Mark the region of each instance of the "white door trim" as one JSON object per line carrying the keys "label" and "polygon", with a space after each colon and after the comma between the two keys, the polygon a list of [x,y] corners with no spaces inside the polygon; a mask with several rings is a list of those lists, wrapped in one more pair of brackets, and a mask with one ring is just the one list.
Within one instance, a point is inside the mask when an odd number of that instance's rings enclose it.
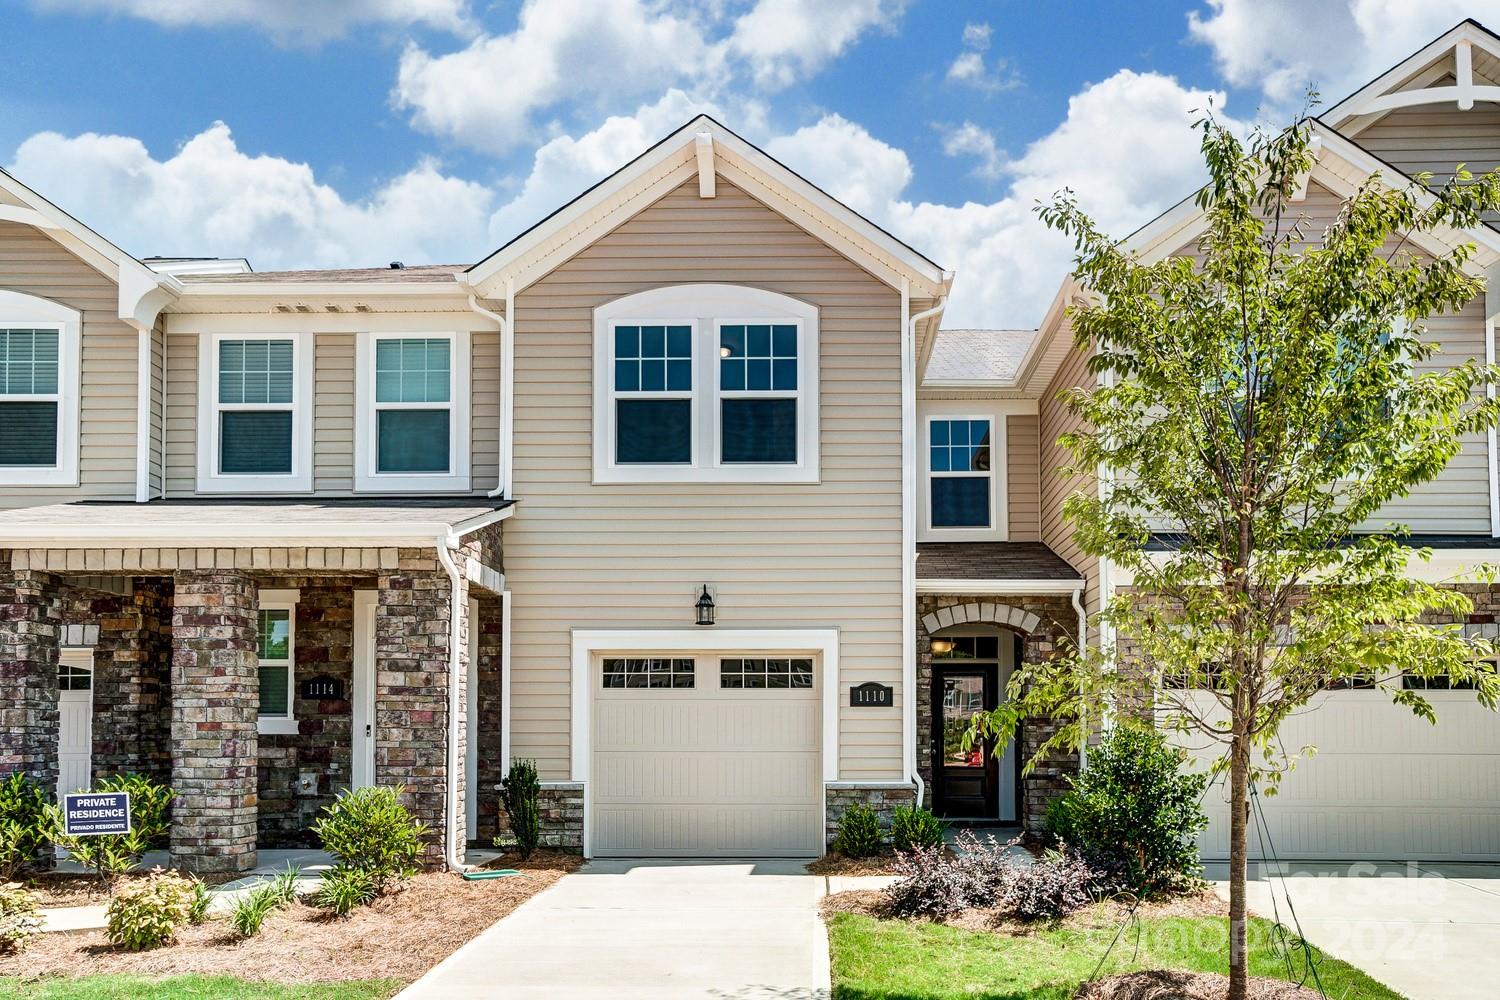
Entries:
{"label": "white door trim", "polygon": [[355,789],[376,785],[375,766],[375,625],[378,591],[369,589],[354,590],[353,661],[351,692],[351,757],[350,788]]}
{"label": "white door trim", "polygon": [[573,629],[572,633],[570,723],[571,781],[582,785],[584,802],[583,856],[591,856],[591,832],[589,783],[592,752],[592,662],[598,653],[667,653],[681,651],[812,654],[818,658],[822,691],[822,771],[825,783],[839,780],[839,714],[842,692],[839,676],[839,630],[835,628],[815,629],[725,629],[696,627],[681,629]]}

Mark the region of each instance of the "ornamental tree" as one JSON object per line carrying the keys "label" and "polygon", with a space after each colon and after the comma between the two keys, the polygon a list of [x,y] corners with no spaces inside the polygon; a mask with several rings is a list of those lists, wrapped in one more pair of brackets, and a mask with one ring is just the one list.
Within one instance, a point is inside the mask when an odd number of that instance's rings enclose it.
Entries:
{"label": "ornamental tree", "polygon": [[1108,712],[1137,712],[1214,748],[1229,780],[1231,816],[1230,999],[1246,997],[1246,845],[1251,781],[1274,794],[1276,781],[1298,758],[1276,740],[1280,724],[1329,687],[1371,682],[1423,718],[1436,721],[1432,704],[1402,674],[1468,687],[1492,710],[1500,697],[1493,645],[1435,620],[1461,620],[1473,607],[1463,592],[1417,578],[1407,567],[1430,556],[1406,543],[1410,533],[1380,516],[1383,505],[1438,475],[1468,436],[1493,428],[1500,410],[1486,392],[1500,371],[1469,359],[1445,368],[1421,364],[1438,352],[1423,324],[1429,316],[1457,311],[1484,288],[1472,271],[1473,245],[1436,252],[1422,234],[1469,229],[1500,205],[1500,174],[1459,175],[1441,188],[1373,178],[1348,197],[1331,226],[1312,225],[1292,198],[1314,164],[1308,123],[1240,139],[1210,115],[1198,124],[1209,181],[1196,197],[1207,223],[1195,254],[1146,263],[1100,231],[1066,191],[1038,210],[1043,221],[1075,240],[1075,276],[1089,294],[1071,313],[1076,339],[1100,385],[1066,390],[1065,401],[1087,429],[1063,437],[1073,461],[1062,473],[1098,483],[1071,495],[1063,507],[1080,547],[1133,581],[1110,597],[1095,623],[1119,641],[1016,670],[1005,707],[978,719],[972,735],[1009,736],[1025,715],[1051,715],[1063,724],[1037,755],[1078,746]]}

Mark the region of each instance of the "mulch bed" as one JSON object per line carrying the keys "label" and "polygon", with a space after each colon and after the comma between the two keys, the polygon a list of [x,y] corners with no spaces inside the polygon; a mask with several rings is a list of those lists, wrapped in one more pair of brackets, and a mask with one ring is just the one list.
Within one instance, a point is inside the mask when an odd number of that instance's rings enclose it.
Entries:
{"label": "mulch bed", "polygon": [[[1228,993],[1228,978],[1222,974],[1164,970],[1151,970],[1117,975],[1085,984],[1075,995],[1075,1000],[1224,1000]],[[1250,1000],[1323,1000],[1318,992],[1279,980],[1251,977],[1247,994]]]}
{"label": "mulch bed", "polygon": [[[1052,930],[1060,927],[1084,930],[1118,926],[1130,911],[1131,900],[1122,898],[1099,901],[1057,921],[1019,921],[1002,908],[974,908],[934,921],[960,929],[1001,933],[1011,936],[1025,936],[1041,930]],[[1142,919],[1174,917],[1227,916],[1227,905],[1210,890],[1169,900],[1141,902],[1135,914]],[[821,911],[826,919],[837,913],[854,913],[885,919],[894,919],[886,893],[875,890],[858,890],[834,894],[824,898]]]}
{"label": "mulch bed", "polygon": [[889,852],[867,858],[849,858],[837,853],[831,852],[805,865],[808,873],[817,876],[870,876],[895,875],[894,862],[894,854]]}
{"label": "mulch bed", "polygon": [[325,911],[298,903],[267,918],[260,935],[241,941],[226,920],[213,920],[185,930],[176,944],[141,953],[118,951],[108,944],[102,931],[39,935],[21,955],[0,957],[0,975],[31,979],[114,973],[160,976],[194,973],[252,975],[258,980],[291,983],[371,979],[414,980],[474,936],[582,863],[578,855],[540,850],[528,861],[504,858],[497,865],[522,870],[522,876],[471,882],[446,873],[422,873],[346,919],[333,918]]}
{"label": "mulch bed", "polygon": [[[49,872],[23,879],[20,883],[35,896],[40,907],[82,906],[107,903],[111,895],[110,888],[95,875],[89,874]],[[242,876],[234,873],[217,873],[198,877],[211,886],[231,881]],[[116,886],[147,876],[149,872],[141,871],[122,876],[115,882]],[[177,874],[189,875],[184,869]]]}

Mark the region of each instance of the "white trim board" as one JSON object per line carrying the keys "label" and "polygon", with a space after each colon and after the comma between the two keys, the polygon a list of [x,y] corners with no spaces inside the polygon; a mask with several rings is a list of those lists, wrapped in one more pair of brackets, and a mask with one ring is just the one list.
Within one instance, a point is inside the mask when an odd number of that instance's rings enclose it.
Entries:
{"label": "white trim board", "polygon": [[679,629],[573,629],[571,635],[570,742],[570,780],[584,788],[583,856],[591,856],[590,787],[592,752],[593,659],[600,653],[702,652],[793,653],[809,654],[818,657],[822,699],[821,713],[822,775],[824,783],[839,781],[839,718],[842,693],[839,671],[839,630],[835,628],[784,629],[727,629],[696,627]]}

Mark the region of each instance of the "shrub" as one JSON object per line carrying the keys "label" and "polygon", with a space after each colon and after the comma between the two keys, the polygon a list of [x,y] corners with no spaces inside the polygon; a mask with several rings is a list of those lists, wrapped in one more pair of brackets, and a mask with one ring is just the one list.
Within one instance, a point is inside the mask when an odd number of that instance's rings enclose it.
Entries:
{"label": "shrub", "polygon": [[110,880],[137,868],[145,852],[165,837],[169,828],[169,805],[176,794],[170,788],[143,775],[133,773],[104,778],[94,783],[91,792],[124,792],[130,795],[131,830],[128,834],[70,837],[65,833],[62,809],[55,804],[46,807],[48,837],[53,843],[67,850],[73,859],[93,869],[104,880]]}
{"label": "shrub", "polygon": [[36,899],[31,893],[19,885],[12,883],[0,886],[0,954],[8,954],[22,951],[28,944],[31,937],[40,931],[43,921],[39,914]]}
{"label": "shrub", "polygon": [[945,826],[931,811],[921,807],[910,807],[900,806],[892,810],[892,845],[898,851],[911,851],[924,848],[940,848],[943,844]]}
{"label": "shrub", "polygon": [[341,866],[326,873],[321,885],[312,898],[313,904],[332,911],[336,916],[346,917],[356,908],[367,904],[374,900],[376,893],[375,884],[367,872]]}
{"label": "shrub", "polygon": [[212,893],[204,882],[195,877],[191,877],[192,889],[193,896],[189,911],[189,923],[196,925],[203,923],[208,917],[208,912],[212,897]]}
{"label": "shrub", "polygon": [[325,849],[345,867],[359,870],[369,874],[377,892],[383,892],[389,882],[409,877],[417,871],[417,864],[429,827],[414,818],[399,799],[401,788],[366,787],[353,791],[342,791],[335,801],[324,808],[323,815],[311,826]]}
{"label": "shrub", "polygon": [[996,905],[1010,864],[1005,853],[1016,841],[1000,844],[992,836],[981,842],[970,830],[959,835],[954,854],[941,847],[922,847],[909,851],[898,851],[894,865],[899,878],[885,890],[896,915],[944,917],[972,907]]}
{"label": "shrub", "polygon": [[1092,889],[1098,875],[1084,859],[1074,853],[1050,851],[1029,865],[1013,863],[1008,866],[1003,885],[1003,902],[1007,909],[1022,920],[1050,919],[1063,916],[1087,905],[1092,899]]}
{"label": "shrub", "polygon": [[42,786],[18,770],[0,782],[0,882],[7,882],[22,869],[32,864],[50,843],[47,810],[51,797]]}
{"label": "shrub", "polygon": [[1114,728],[1089,755],[1089,768],[1072,782],[1073,790],[1048,810],[1048,829],[1092,866],[1105,886],[1128,890],[1143,896],[1176,893],[1192,888],[1202,875],[1195,838],[1208,823],[1200,805],[1208,775],[1183,771],[1186,753],[1168,744],[1162,733],[1147,727],[1130,725]]}
{"label": "shrub", "polygon": [[150,949],[172,942],[180,930],[190,922],[194,899],[193,881],[174,873],[159,870],[121,887],[112,897],[107,909],[107,937],[112,944],[133,951]]}
{"label": "shrub", "polygon": [[508,818],[510,829],[515,839],[517,849],[523,859],[530,858],[538,844],[540,833],[539,809],[540,784],[535,761],[517,760],[511,766],[508,773],[501,783],[501,801]]}
{"label": "shrub", "polygon": [[837,831],[831,849],[848,858],[866,858],[879,853],[885,845],[878,818],[872,809],[858,804],[849,806],[839,820]]}
{"label": "shrub", "polygon": [[282,906],[272,885],[268,883],[255,888],[237,901],[231,914],[230,922],[241,937],[249,938],[259,933],[266,918]]}

